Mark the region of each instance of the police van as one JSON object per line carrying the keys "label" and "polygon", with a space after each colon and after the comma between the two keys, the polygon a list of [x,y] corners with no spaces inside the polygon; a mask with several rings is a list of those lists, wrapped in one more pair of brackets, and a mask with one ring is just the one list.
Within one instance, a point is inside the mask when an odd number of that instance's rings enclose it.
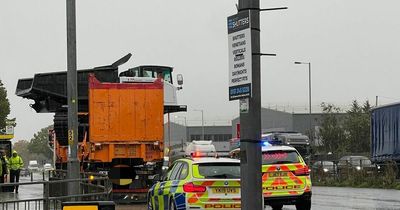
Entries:
{"label": "police van", "polygon": [[217,154],[215,146],[213,145],[211,140],[194,140],[188,144],[186,148],[185,153],[186,157],[190,157],[197,156],[197,157],[204,156],[216,155]]}

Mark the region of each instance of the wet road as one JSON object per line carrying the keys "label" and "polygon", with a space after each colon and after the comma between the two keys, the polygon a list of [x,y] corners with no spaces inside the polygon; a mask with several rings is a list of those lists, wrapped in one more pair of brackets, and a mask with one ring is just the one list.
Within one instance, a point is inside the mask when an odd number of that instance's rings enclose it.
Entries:
{"label": "wet road", "polygon": [[[312,205],[312,209],[317,210],[391,210],[400,209],[400,191],[396,190],[368,189],[348,188],[326,187],[314,187],[313,190]],[[143,205],[123,205],[118,207],[115,209],[122,210],[145,210],[147,206]],[[284,206],[284,210],[295,210],[295,206]],[[271,208],[267,206],[266,210],[270,210]]]}
{"label": "wet road", "polygon": [[[313,187],[312,209],[317,210],[329,210],[333,209],[348,210],[360,209],[389,210],[400,209],[400,191],[396,190],[368,189],[347,188],[327,187]],[[42,185],[31,185],[29,186],[20,186],[20,194],[8,193],[0,193],[0,200],[28,199],[33,198],[41,198],[43,190]],[[119,210],[146,210],[146,205],[135,204],[137,205],[118,205],[116,209]],[[31,178],[25,177],[21,178],[21,182],[29,182]],[[294,210],[295,206],[285,206],[284,210]],[[35,180],[40,181],[43,177],[39,174],[35,175]],[[270,210],[272,208],[267,207],[266,210]]]}

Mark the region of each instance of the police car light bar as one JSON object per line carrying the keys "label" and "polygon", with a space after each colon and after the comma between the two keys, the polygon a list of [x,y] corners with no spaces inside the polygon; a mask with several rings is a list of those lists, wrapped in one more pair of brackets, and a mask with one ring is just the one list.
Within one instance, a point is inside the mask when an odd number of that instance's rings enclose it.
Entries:
{"label": "police car light bar", "polygon": [[202,157],[216,157],[217,159],[218,155],[217,152],[203,152],[197,151],[193,153],[191,153],[191,157],[193,158]]}

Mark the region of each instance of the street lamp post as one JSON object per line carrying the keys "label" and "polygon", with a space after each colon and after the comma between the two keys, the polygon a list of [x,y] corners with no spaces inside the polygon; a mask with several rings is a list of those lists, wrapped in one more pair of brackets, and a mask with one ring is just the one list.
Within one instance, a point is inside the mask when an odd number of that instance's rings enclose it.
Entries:
{"label": "street lamp post", "polygon": [[[184,118],[185,133],[185,140],[187,143],[187,131],[186,133],[187,129],[187,118],[184,116],[175,116],[175,118]],[[184,146],[183,137],[181,140],[181,151],[184,151]]]}
{"label": "street lamp post", "polygon": [[309,129],[311,142],[314,143],[314,141],[312,131],[312,117],[311,100],[311,63],[309,62],[293,62],[296,64],[306,64],[308,65],[309,81]]}
{"label": "street lamp post", "polygon": [[202,116],[202,136],[201,140],[205,140],[204,137],[204,132],[205,134],[204,127],[204,110],[202,109],[197,109],[192,111],[200,111]]}

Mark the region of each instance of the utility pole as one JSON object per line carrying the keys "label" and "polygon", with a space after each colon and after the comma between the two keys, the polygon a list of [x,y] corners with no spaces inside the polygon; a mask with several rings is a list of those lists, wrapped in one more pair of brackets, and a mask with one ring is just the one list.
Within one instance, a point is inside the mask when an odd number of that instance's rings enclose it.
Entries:
{"label": "utility pole", "polygon": [[240,112],[241,132],[240,142],[241,158],[241,208],[247,210],[259,210],[264,209],[263,203],[261,167],[261,145],[260,141],[261,137],[261,97],[260,64],[260,20],[259,16],[260,10],[260,4],[259,0],[239,0],[238,8],[239,12],[250,10],[251,30],[252,67],[251,71],[252,77],[252,96],[243,100],[248,100],[248,112]]}
{"label": "utility pole", "polygon": [[308,66],[308,80],[309,84],[308,89],[309,89],[308,93],[309,99],[309,136],[312,144],[314,144],[314,138],[312,126],[312,108],[311,103],[312,94],[311,89],[312,91],[311,84],[311,62],[297,62],[299,61],[293,63],[298,64],[307,64]]}
{"label": "utility pole", "polygon": [[308,68],[309,72],[309,126],[310,132],[311,144],[312,142],[313,146],[315,146],[314,137],[314,133],[312,127],[312,116],[311,95],[312,94],[311,91],[311,62],[309,62],[308,64],[309,70]]}
{"label": "utility pole", "polygon": [[[77,79],[77,70],[76,35],[76,0],[66,0],[67,38],[67,83],[68,117],[68,175],[68,179],[76,179],[80,178],[79,163],[77,156],[78,148],[78,117],[77,113],[78,109],[78,102]],[[75,195],[79,194],[80,190],[80,182],[68,182],[68,195]]]}
{"label": "utility pole", "polygon": [[202,109],[196,109],[192,111],[197,111],[201,112],[201,116],[202,120],[201,119],[202,123],[202,133],[201,140],[205,140],[205,135],[204,120],[204,110]]}

